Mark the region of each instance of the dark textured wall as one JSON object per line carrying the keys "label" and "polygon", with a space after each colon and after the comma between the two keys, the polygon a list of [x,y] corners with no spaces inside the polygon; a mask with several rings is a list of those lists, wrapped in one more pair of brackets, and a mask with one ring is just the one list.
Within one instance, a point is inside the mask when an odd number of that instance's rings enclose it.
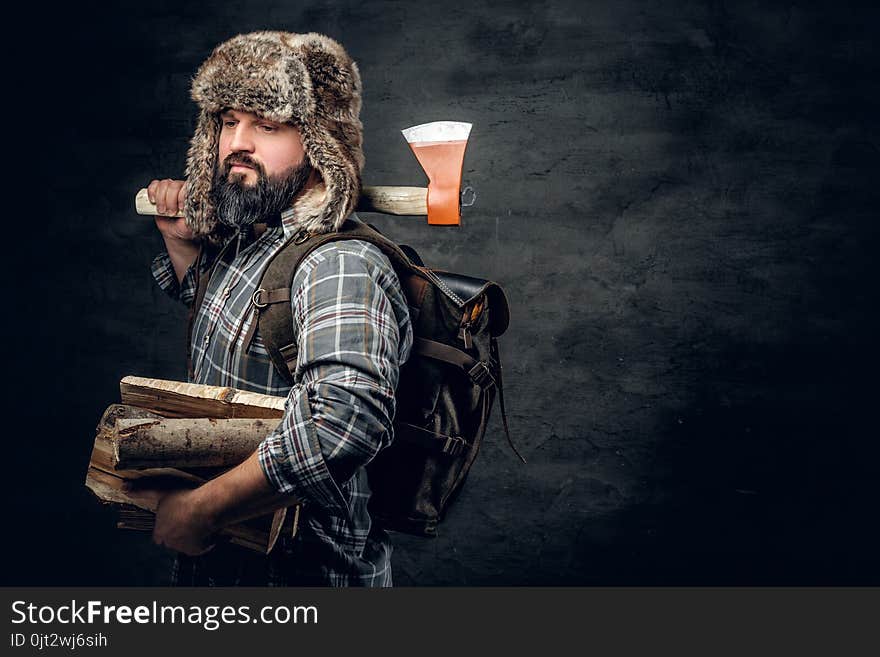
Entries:
{"label": "dark textured wall", "polygon": [[511,429],[529,464],[521,466],[504,442],[497,410],[467,488],[436,541],[399,537],[394,562],[397,583],[427,585],[712,584],[880,584],[877,562],[876,300],[873,251],[878,247],[878,69],[875,9],[842,3],[576,1],[432,3],[372,2],[320,2],[152,3],[98,9],[78,5],[40,19],[46,30],[15,57],[28,63],[6,109],[7,137],[25,136],[40,185],[7,185],[8,196],[21,205],[6,235],[19,273],[7,282],[22,298],[7,322],[15,332],[6,412],[34,421],[5,437],[16,448],[6,469],[8,523],[17,538],[5,540],[4,584],[164,584],[170,558],[144,535],[121,532],[82,486],[94,425],[125,374],[183,379],[184,314],[150,281],[149,262],[162,243],[150,220],[133,214],[133,193],[154,177],[180,177],[195,110],[188,97],[189,78],[214,45],[238,32],[264,28],[323,32],[340,40],[359,63],[364,83],[365,184],[423,185],[425,180],[398,130],[439,118],[474,122],[463,174],[478,196],[459,229],[429,228],[417,220],[368,216],[395,237],[416,246],[431,265],[498,280],[509,292],[513,324],[501,342]]}

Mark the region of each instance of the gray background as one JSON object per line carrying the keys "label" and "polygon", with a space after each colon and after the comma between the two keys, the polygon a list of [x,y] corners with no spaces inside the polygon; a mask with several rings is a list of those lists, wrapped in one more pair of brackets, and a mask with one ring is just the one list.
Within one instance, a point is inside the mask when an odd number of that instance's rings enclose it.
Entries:
{"label": "gray background", "polygon": [[399,130],[439,118],[473,122],[463,175],[478,195],[458,230],[429,227],[415,219],[364,215],[394,237],[415,246],[431,265],[496,280],[508,291],[513,322],[501,343],[507,405],[514,439],[530,463],[523,467],[505,444],[497,410],[465,492],[435,541],[398,536],[393,564],[398,585],[740,584],[877,584],[875,377],[875,264],[878,169],[877,9],[844,3],[706,2],[602,2],[319,2],[155,3],[116,7],[75,6],[38,18],[42,27],[10,55],[5,125],[10,164],[27,164],[33,185],[8,181],[10,286],[16,305],[8,319],[7,416],[28,418],[26,430],[9,431],[4,584],[165,584],[171,557],[142,534],[122,532],[82,485],[95,424],[125,374],[184,379],[184,313],[152,283],[148,265],[163,244],[150,219],[133,214],[133,194],[155,177],[180,177],[196,111],[187,94],[190,77],[215,44],[240,32],[262,29],[323,32],[341,41],[359,64],[364,84],[365,184],[426,184]]}

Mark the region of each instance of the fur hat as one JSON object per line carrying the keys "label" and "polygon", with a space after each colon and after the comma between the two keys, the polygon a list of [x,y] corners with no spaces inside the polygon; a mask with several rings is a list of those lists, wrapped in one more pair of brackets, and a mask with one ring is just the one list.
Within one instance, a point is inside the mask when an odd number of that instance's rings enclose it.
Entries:
{"label": "fur hat", "polygon": [[358,67],[339,43],[324,35],[314,33],[302,34],[262,31],[237,36],[217,46],[198,71],[193,81],[191,95],[200,108],[196,129],[189,148],[186,171],[188,187],[185,209],[186,221],[197,237],[218,237],[223,231],[216,218],[210,192],[218,155],[221,110],[230,109],[255,113],[269,120],[290,123],[298,127],[308,161],[320,174],[322,182],[300,195],[293,207],[297,224],[313,234],[335,231],[355,208],[359,197],[364,159],[362,149],[362,125],[359,117],[362,87]]}

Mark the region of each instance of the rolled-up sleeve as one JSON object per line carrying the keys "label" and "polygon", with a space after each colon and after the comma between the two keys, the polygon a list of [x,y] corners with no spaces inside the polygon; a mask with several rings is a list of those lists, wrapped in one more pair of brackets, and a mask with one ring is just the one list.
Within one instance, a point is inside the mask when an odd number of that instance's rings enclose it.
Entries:
{"label": "rolled-up sleeve", "polygon": [[[319,505],[329,511],[348,515],[351,511],[345,490],[347,482],[391,440],[399,367],[407,356],[413,339],[406,306],[394,269],[375,247],[350,241],[345,248],[323,247],[307,258],[294,277],[291,299],[298,350],[295,383],[289,394],[281,423],[259,447],[259,461],[269,481],[278,491],[294,495],[307,505]],[[360,244],[361,253],[352,244]]]}
{"label": "rolled-up sleeve", "polygon": [[151,273],[158,286],[173,299],[182,303],[187,306],[192,306],[196,291],[196,275],[197,267],[201,265],[201,253],[186,271],[182,281],[178,282],[176,273],[168,253],[163,251],[154,258],[151,265]]}

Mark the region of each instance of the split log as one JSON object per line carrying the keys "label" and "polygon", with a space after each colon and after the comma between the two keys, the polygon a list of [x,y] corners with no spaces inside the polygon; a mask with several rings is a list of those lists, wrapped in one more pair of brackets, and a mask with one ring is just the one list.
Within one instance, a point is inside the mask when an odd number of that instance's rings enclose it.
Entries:
{"label": "split log", "polygon": [[176,418],[188,417],[193,418],[203,417],[226,418],[282,418],[285,406],[286,398],[238,390],[233,388],[129,376],[122,379],[120,383],[121,400],[123,404],[144,408],[167,417]]}
{"label": "split log", "polygon": [[177,468],[234,466],[246,460],[278,423],[261,419],[240,419],[186,418],[182,419],[118,419],[111,439],[114,455],[114,467],[120,469],[134,469],[160,466]]}
{"label": "split log", "polygon": [[[149,471],[125,470],[116,468],[116,460],[113,443],[116,422],[120,420],[150,421],[161,420],[162,416],[148,410],[122,404],[112,404],[104,412],[97,426],[96,435],[89,465],[114,476],[127,479],[135,479],[146,476],[177,475],[179,471],[168,468],[153,468]],[[199,481],[204,481],[207,477],[200,476],[201,472],[193,474]]]}

